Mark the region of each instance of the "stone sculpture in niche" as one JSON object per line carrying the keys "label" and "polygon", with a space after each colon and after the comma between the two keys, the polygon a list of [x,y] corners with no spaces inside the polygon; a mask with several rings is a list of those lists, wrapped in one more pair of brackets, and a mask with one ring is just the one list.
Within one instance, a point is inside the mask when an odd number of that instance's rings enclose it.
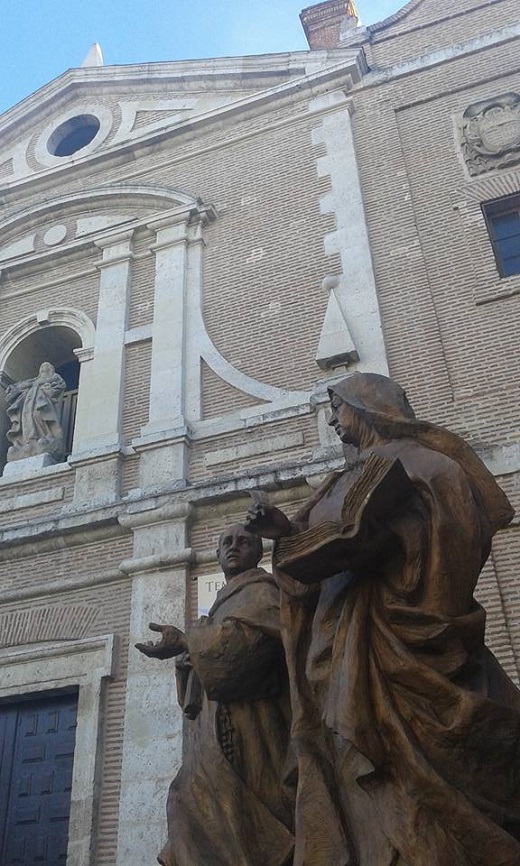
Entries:
{"label": "stone sculpture in niche", "polygon": [[8,440],[12,443],[7,452],[7,462],[13,461],[48,453],[57,463],[65,457],[64,437],[60,419],[60,407],[66,384],[62,377],[56,372],[52,364],[45,362],[40,367],[38,375],[34,378],[21,381],[8,386],[6,390],[6,410],[11,425],[7,433]]}
{"label": "stone sculpture in niche", "polygon": [[461,146],[469,173],[474,176],[497,168],[502,168],[520,162],[520,95],[515,93],[507,93],[469,106],[464,113],[462,120]]}
{"label": "stone sculpture in niche", "polygon": [[290,866],[293,849],[293,800],[290,795],[290,769],[287,753],[289,733],[289,694],[279,624],[279,590],[272,576],[257,567],[262,555],[262,541],[239,524],[225,529],[219,540],[217,556],[227,581],[208,614],[188,629],[186,634],[174,627],[150,624],[150,628],[163,634],[159,643],[136,644],[139,650],[152,658],[167,659],[175,656],[179,702],[187,718],[194,720],[182,767],[171,785],[167,803],[168,841],[158,859],[165,866]]}
{"label": "stone sculpture in niche", "polygon": [[292,742],[298,762],[294,866],[516,866],[520,861],[520,694],[484,643],[485,612],[472,597],[476,582],[490,551],[492,536],[512,520],[513,509],[490,473],[468,445],[457,436],[430,423],[417,420],[402,388],[382,375],[357,373],[331,388],[332,425],[342,442],[359,450],[359,459],[328,478],[290,521],[280,510],[259,501],[251,507],[246,526],[264,536],[276,539],[273,557],[276,578],[281,588],[281,616],[292,703]]}

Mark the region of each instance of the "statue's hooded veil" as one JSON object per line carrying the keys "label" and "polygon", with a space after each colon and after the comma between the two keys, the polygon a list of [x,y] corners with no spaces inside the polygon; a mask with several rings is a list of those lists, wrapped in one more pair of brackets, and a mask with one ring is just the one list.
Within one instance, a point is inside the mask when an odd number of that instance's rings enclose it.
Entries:
{"label": "statue's hooded veil", "polygon": [[455,434],[439,426],[417,419],[404,390],[392,380],[380,374],[368,373],[355,373],[349,377],[335,384],[328,389],[330,397],[334,395],[360,413],[365,422],[374,428],[380,436],[388,440],[406,438],[415,440],[424,446],[447,456],[459,464],[468,477],[475,497],[487,516],[492,533],[508,525],[514,516],[514,510],[493,476],[468,444]]}

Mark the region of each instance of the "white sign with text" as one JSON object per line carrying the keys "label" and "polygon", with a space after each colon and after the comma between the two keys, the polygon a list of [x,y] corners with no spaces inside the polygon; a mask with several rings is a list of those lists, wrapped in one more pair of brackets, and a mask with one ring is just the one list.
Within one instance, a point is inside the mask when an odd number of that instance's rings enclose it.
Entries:
{"label": "white sign with text", "polygon": [[198,596],[198,616],[207,615],[216,597],[217,593],[226,583],[224,575],[220,572],[218,573],[199,576],[197,580]]}

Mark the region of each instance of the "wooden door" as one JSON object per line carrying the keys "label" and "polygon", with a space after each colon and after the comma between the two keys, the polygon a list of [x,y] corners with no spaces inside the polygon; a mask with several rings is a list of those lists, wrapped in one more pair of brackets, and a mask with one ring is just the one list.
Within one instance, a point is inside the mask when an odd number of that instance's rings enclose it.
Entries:
{"label": "wooden door", "polygon": [[66,866],[68,831],[78,694],[63,694],[10,704],[0,705],[0,863],[4,866]]}

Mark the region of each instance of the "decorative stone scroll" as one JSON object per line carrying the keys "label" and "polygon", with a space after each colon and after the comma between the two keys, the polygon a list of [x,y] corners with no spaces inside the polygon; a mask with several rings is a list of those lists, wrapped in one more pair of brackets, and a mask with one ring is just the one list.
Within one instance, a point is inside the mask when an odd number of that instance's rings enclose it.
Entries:
{"label": "decorative stone scroll", "polygon": [[503,168],[520,162],[520,95],[515,93],[507,93],[470,105],[462,116],[462,126],[461,147],[469,173],[474,176],[499,168]]}

